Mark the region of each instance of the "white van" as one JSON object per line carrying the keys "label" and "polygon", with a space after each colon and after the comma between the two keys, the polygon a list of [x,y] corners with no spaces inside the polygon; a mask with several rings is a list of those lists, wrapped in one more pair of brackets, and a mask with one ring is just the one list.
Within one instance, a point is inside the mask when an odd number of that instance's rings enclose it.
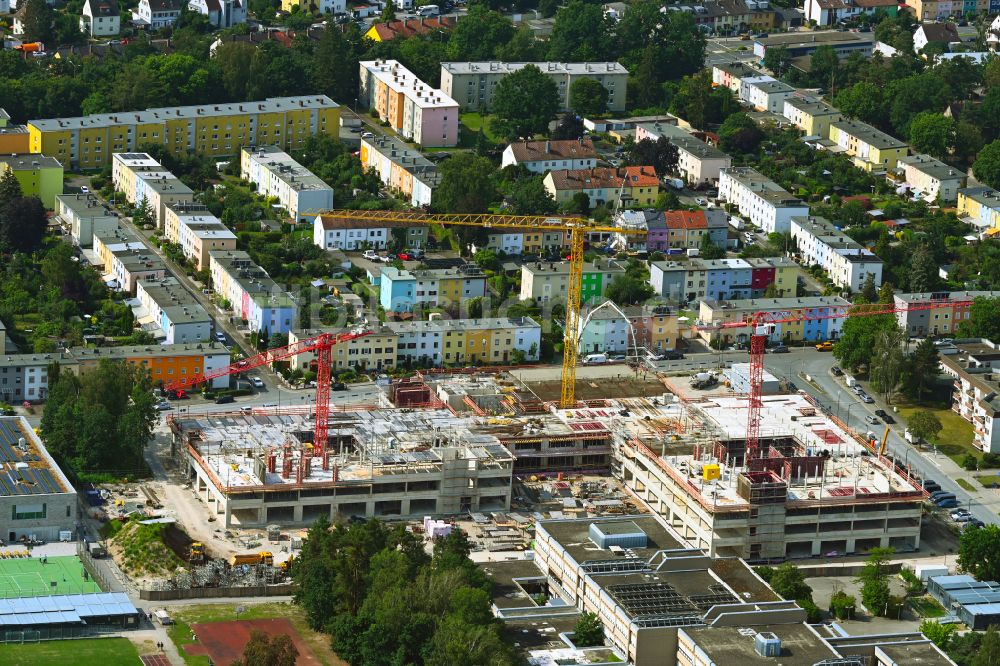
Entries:
{"label": "white van", "polygon": [[588,354],[583,360],[583,365],[593,365],[604,364],[608,362],[608,358],[606,354],[599,353],[597,354]]}
{"label": "white van", "polygon": [[423,17],[428,17],[437,16],[441,13],[438,5],[425,5],[417,9],[417,15]]}

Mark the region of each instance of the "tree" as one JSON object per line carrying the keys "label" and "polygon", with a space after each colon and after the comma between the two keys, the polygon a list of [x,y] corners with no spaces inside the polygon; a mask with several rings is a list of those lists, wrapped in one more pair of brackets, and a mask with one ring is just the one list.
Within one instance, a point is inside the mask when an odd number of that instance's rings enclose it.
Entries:
{"label": "tree", "polygon": [[975,158],[982,148],[984,143],[983,134],[979,127],[969,122],[959,121],[955,127],[953,142],[953,153],[956,159],[966,163]]}
{"label": "tree", "polygon": [[994,666],[1000,663],[1000,632],[998,632],[996,625],[990,625],[983,637],[978,651],[972,660],[971,666]]}
{"label": "tree", "polygon": [[[834,347],[833,354],[844,367],[856,370],[863,366],[870,366],[872,359],[876,340],[880,332],[895,329],[899,326],[894,315],[884,315],[860,316],[849,316],[844,322],[840,336]],[[858,306],[852,310],[852,314],[864,315],[865,306]]]}
{"label": "tree", "polygon": [[905,360],[902,346],[905,335],[900,327],[881,329],[876,336],[870,369],[871,384],[874,390],[883,394],[887,402],[891,402],[892,395],[904,372]]}
{"label": "tree", "polygon": [[556,203],[549,192],[545,189],[543,177],[539,175],[535,175],[525,178],[521,178],[516,182],[507,198],[510,208],[510,212],[517,215],[545,215],[555,213],[557,209]]}
{"label": "tree", "polygon": [[[357,95],[359,70],[357,57],[350,42],[346,38],[341,30],[323,30],[315,48],[311,76],[312,80],[318,91],[325,93],[338,102],[345,103],[352,101]],[[255,50],[256,46],[251,45]]]}
{"label": "tree", "polygon": [[993,188],[1000,188],[1000,140],[996,140],[984,147],[979,153],[977,158],[973,164],[973,172],[977,180],[978,180]]}
{"label": "tree", "polygon": [[936,437],[943,427],[937,415],[929,411],[919,411],[912,415],[907,422],[907,428],[912,436],[919,440],[928,441]]}
{"label": "tree", "polygon": [[916,115],[910,123],[910,142],[916,150],[929,154],[933,157],[940,159],[946,158],[949,153],[949,148],[954,142],[954,136],[956,124],[954,120],[935,112],[925,111]]}
{"label": "tree", "polygon": [[950,642],[955,632],[955,625],[950,624],[944,625],[934,620],[927,619],[921,622],[918,630],[935,645],[942,650],[947,650]]}
{"label": "tree", "polygon": [[528,65],[513,74],[505,77],[498,83],[494,94],[493,109],[495,116],[492,122],[494,131],[510,139],[521,137],[529,137],[536,133],[548,133],[548,123],[554,118],[559,107],[559,100],[556,84],[533,65]]}
{"label": "tree", "polygon": [[579,647],[586,647],[603,645],[604,641],[604,630],[603,625],[599,618],[596,614],[588,612],[583,612],[580,616],[575,627],[573,635],[573,644]]}
{"label": "tree", "polygon": [[1000,577],[1000,527],[992,523],[978,528],[964,530],[960,538],[958,558],[959,566],[966,572],[978,579],[983,581],[996,580]]}
{"label": "tree", "polygon": [[960,325],[960,334],[964,337],[986,338],[992,340],[1000,340],[1000,298],[976,297],[970,308],[969,317]]}
{"label": "tree", "polygon": [[497,196],[491,176],[494,169],[493,165],[488,159],[467,153],[459,153],[440,163],[441,182],[435,193],[434,206],[438,211],[452,213],[484,213]]}
{"label": "tree", "polygon": [[894,290],[892,284],[888,282],[883,282],[882,286],[879,288],[877,300],[878,304],[892,304],[894,301]]}
{"label": "tree", "polygon": [[490,11],[481,4],[471,6],[466,16],[459,21],[451,32],[446,53],[451,60],[468,61],[481,61],[494,59],[501,48],[515,36],[515,27],[509,18],[495,11]]}
{"label": "tree", "polygon": [[714,243],[709,234],[705,233],[702,236],[699,248],[699,255],[701,258],[711,260],[724,258],[726,254],[725,250]]}
{"label": "tree", "polygon": [[621,276],[615,278],[607,288],[606,293],[607,298],[620,305],[631,305],[640,303],[647,300],[653,296],[654,292],[653,288],[646,282],[635,277],[627,275]]}
{"label": "tree", "polygon": [[393,0],[387,0],[382,10],[380,17],[380,21],[384,23],[394,21],[396,17],[396,6]]}
{"label": "tree", "polygon": [[35,250],[40,244],[44,235],[47,224],[47,220],[45,208],[39,198],[35,196],[12,199],[0,211],[0,248],[28,252]]}
{"label": "tree", "polygon": [[856,601],[854,597],[841,590],[839,590],[831,596],[830,606],[829,610],[834,617],[841,620],[853,619],[856,608]]}
{"label": "tree", "polygon": [[22,38],[25,42],[42,42],[50,45],[54,40],[55,34],[54,29],[55,13],[45,0],[27,0],[21,22],[24,27]]}
{"label": "tree", "polygon": [[575,80],[570,87],[570,108],[576,113],[583,116],[599,115],[606,112],[609,94],[607,89],[597,80],[589,77],[582,77]]}
{"label": "tree", "polygon": [[576,115],[572,113],[565,113],[556,127],[552,132],[552,139],[556,140],[575,139],[581,138],[584,134],[585,128],[581,119]]}
{"label": "tree", "polygon": [[921,242],[912,253],[910,261],[909,283],[911,292],[928,292],[934,290],[938,283],[938,264],[929,245]]}
{"label": "tree", "polygon": [[294,666],[299,653],[291,637],[284,634],[271,637],[259,630],[252,630],[249,641],[244,648],[241,658],[233,662],[233,666]]}
{"label": "tree", "polygon": [[873,303],[878,302],[878,292],[874,282],[874,273],[868,273],[862,285],[860,294],[864,299],[864,303]]}
{"label": "tree", "polygon": [[579,0],[572,0],[557,11],[549,42],[548,58],[553,61],[570,62],[606,61],[613,56],[611,34],[601,5],[593,3],[586,3]]}
{"label": "tree", "polygon": [[0,178],[0,207],[4,207],[10,202],[23,196],[21,186],[12,169],[7,169]]}
{"label": "tree", "polygon": [[885,114],[884,93],[880,87],[870,82],[860,82],[839,92],[835,98],[835,105],[846,116],[879,126],[884,122]]}
{"label": "tree", "polygon": [[751,118],[746,113],[733,113],[723,122],[719,129],[720,145],[725,152],[741,152],[747,154],[756,152],[764,136],[763,132]]}
{"label": "tree", "polygon": [[805,581],[805,577],[801,570],[792,563],[785,562],[774,569],[773,573],[769,582],[776,593],[788,600],[812,599],[812,589]]}
{"label": "tree", "polygon": [[889,559],[895,551],[893,547],[878,547],[872,549],[857,582],[862,584],[861,591],[862,602],[873,615],[885,616],[891,599],[890,589],[888,579],[889,575],[887,567]]}
{"label": "tree", "polygon": [[141,227],[146,224],[152,224],[155,220],[155,214],[151,206],[145,196],[143,196],[136,206],[132,213],[133,223],[137,226]]}
{"label": "tree", "polygon": [[763,294],[763,298],[779,298],[781,294],[775,282],[771,282],[766,288]]}
{"label": "tree", "polygon": [[792,58],[786,47],[783,46],[775,48],[768,48],[765,54],[764,61],[764,66],[773,72],[776,76],[780,77],[787,71],[791,64]]}
{"label": "tree", "polygon": [[633,144],[627,153],[626,164],[633,166],[652,166],[658,175],[673,173],[676,169],[679,157],[678,148],[662,135],[655,141],[645,138]]}
{"label": "tree", "polygon": [[840,60],[833,48],[828,45],[820,45],[813,53],[811,57],[811,74],[815,82],[821,87],[825,87],[828,92],[832,92],[837,86],[840,76]]}
{"label": "tree", "polygon": [[909,354],[904,368],[902,380],[903,390],[909,398],[920,401],[936,380],[941,371],[937,348],[931,338],[926,338],[915,346],[914,351]]}

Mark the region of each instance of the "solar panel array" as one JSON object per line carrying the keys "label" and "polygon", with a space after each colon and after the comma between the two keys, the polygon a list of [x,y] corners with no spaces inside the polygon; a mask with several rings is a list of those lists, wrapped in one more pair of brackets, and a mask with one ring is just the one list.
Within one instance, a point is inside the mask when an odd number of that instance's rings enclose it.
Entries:
{"label": "solar panel array", "polygon": [[65,492],[50,469],[41,467],[15,467],[19,463],[39,462],[42,458],[30,451],[24,454],[18,447],[18,442],[22,437],[30,441],[31,434],[21,431],[18,419],[0,419],[0,495],[12,496],[19,495],[35,495]]}
{"label": "solar panel array", "polygon": [[711,585],[708,590],[708,594],[692,595],[683,595],[670,584],[661,581],[653,583],[623,584],[609,586],[607,590],[612,596],[626,611],[630,616],[638,619],[647,616],[654,616],[658,618],[683,617],[700,617],[714,605],[739,602],[737,598],[720,585]]}
{"label": "solar panel array", "polygon": [[88,618],[100,618],[127,615],[134,615],[138,612],[125,593],[93,593],[74,595],[58,595],[42,597],[0,599],[0,626],[27,626],[45,624],[81,623]]}

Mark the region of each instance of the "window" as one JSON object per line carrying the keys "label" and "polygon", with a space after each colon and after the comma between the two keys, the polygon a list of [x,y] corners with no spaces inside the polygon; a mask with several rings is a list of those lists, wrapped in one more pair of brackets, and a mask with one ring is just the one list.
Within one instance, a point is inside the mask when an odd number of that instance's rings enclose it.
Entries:
{"label": "window", "polygon": [[46,519],[46,503],[37,505],[12,505],[12,520],[21,520]]}

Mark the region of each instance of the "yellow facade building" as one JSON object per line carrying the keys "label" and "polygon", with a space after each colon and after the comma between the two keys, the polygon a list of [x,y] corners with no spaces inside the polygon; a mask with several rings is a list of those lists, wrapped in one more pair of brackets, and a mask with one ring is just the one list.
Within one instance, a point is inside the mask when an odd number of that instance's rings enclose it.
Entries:
{"label": "yellow facade building", "polygon": [[338,136],[339,130],[339,106],[326,95],[274,98],[254,102],[149,109],[145,111],[90,115],[85,117],[37,120],[28,123],[30,152],[50,155],[73,168],[96,169],[110,163],[114,153],[135,151],[145,144],[162,144],[173,154],[199,153],[217,156],[235,155],[246,145],[275,145],[287,150],[301,147],[310,136],[322,133]]}
{"label": "yellow facade building", "polygon": [[896,168],[898,159],[908,155],[909,146],[904,142],[876,129],[866,123],[854,120],[842,120],[829,124],[829,139],[843,150],[852,160],[857,167],[871,172],[885,173]]}

